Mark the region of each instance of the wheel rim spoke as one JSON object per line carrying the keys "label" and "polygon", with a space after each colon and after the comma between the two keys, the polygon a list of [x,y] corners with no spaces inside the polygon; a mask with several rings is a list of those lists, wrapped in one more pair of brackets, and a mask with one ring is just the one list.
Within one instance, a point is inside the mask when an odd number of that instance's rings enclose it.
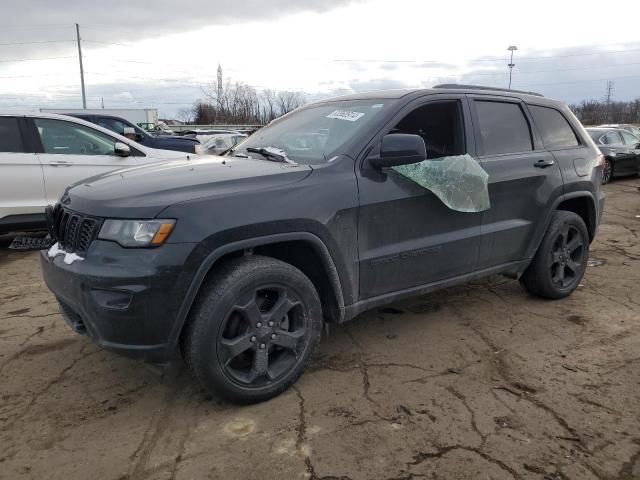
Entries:
{"label": "wheel rim spoke", "polygon": [[562,285],[564,284],[564,266],[560,265],[557,269],[552,279],[554,283]]}
{"label": "wheel rim spoke", "polygon": [[560,234],[561,240],[561,246],[562,248],[566,247],[568,239],[568,228],[564,228],[561,232]]}
{"label": "wheel rim spoke", "polygon": [[278,301],[268,313],[267,316],[267,320],[274,322],[275,325],[278,325],[279,323],[292,308],[296,305],[289,300],[285,293],[283,293]]}
{"label": "wheel rim spoke", "polygon": [[268,371],[269,356],[269,352],[267,348],[258,348],[255,354],[253,364],[251,370],[251,381],[254,381],[259,378],[265,375]]}
{"label": "wheel rim spoke", "polygon": [[577,275],[579,264],[570,259],[569,258],[566,262],[566,268],[567,268],[571,271],[574,276]]}
{"label": "wheel rim spoke", "polygon": [[578,249],[582,247],[582,242],[578,236],[575,236],[566,244],[570,254],[574,252]]}
{"label": "wheel rim spoke", "polygon": [[248,321],[252,327],[255,327],[258,323],[262,321],[262,315],[256,301],[255,302],[255,297],[246,304],[241,306],[237,306],[236,309],[242,313]]}
{"label": "wheel rim spoke", "polygon": [[241,354],[245,352],[255,345],[251,341],[252,333],[248,333],[241,336],[233,339],[229,339],[223,338],[220,342],[224,348],[225,356],[222,362],[226,365],[232,360]]}
{"label": "wheel rim spoke", "polygon": [[283,330],[277,331],[276,336],[272,341],[273,344],[292,351],[296,352],[300,341],[306,334],[306,329],[302,329],[294,332],[282,331]]}

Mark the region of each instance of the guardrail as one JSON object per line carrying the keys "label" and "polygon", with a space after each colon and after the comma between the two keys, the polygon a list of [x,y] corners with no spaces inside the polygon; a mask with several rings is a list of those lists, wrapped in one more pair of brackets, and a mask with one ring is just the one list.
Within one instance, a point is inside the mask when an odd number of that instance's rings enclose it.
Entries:
{"label": "guardrail", "polygon": [[212,124],[208,125],[202,124],[195,124],[191,125],[169,125],[168,127],[175,132],[180,132],[190,130],[230,130],[251,129],[255,129],[260,128],[264,125],[254,124],[236,124],[232,125],[228,124]]}

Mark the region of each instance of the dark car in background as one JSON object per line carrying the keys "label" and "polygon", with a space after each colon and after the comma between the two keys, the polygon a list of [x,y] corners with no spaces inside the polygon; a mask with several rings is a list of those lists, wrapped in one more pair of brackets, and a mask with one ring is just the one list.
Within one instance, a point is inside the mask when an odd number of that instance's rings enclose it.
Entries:
{"label": "dark car in background", "polygon": [[586,129],[591,137],[605,157],[605,164],[603,170],[602,184],[608,183],[614,176],[623,176],[636,175],[640,173],[640,139],[625,129],[595,127]]}
{"label": "dark car in background", "polygon": [[106,115],[69,113],[67,115],[85,120],[124,136],[127,132],[124,130],[130,128],[134,131],[131,139],[147,147],[159,149],[179,151],[190,153],[198,154],[200,149],[200,143],[197,139],[185,136],[163,135],[153,135],[124,118]]}
{"label": "dark car in background", "polygon": [[596,126],[599,128],[607,128],[620,129],[625,130],[634,135],[640,138],[640,128],[634,125],[630,124],[604,124]]}

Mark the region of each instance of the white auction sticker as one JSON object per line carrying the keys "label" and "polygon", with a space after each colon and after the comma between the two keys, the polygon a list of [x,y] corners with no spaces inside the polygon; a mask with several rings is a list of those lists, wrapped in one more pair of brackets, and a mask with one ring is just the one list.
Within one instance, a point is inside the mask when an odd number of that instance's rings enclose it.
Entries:
{"label": "white auction sticker", "polygon": [[353,122],[356,121],[365,115],[365,113],[338,109],[333,112],[325,117],[327,118],[344,120]]}

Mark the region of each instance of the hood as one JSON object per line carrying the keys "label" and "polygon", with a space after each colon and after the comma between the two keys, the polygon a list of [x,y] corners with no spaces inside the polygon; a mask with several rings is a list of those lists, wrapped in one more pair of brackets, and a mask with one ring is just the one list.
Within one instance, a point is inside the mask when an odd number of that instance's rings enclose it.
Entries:
{"label": "hood", "polygon": [[184,160],[154,163],[116,171],[87,179],[69,188],[62,203],[78,212],[101,217],[128,218],[152,218],[165,208],[176,203],[207,197],[226,196],[249,191],[272,188],[302,180],[312,172],[311,167],[304,165],[293,165],[262,160],[227,157],[212,158],[209,156],[204,159]]}
{"label": "hood", "polygon": [[160,149],[148,147],[144,147],[144,152],[147,157],[152,160],[189,160],[201,158],[201,159],[205,156],[200,156],[196,154],[192,153],[188,153],[180,151]]}
{"label": "hood", "polygon": [[193,143],[199,143],[197,139],[193,137],[181,135],[165,134],[161,134],[155,133],[157,134],[151,134],[154,138],[159,139],[166,140],[170,140],[187,141]]}

